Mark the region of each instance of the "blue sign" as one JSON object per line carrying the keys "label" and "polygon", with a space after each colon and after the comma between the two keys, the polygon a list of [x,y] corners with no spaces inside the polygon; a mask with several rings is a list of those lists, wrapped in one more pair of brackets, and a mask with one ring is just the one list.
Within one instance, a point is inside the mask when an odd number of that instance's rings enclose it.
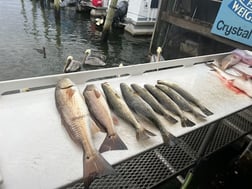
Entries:
{"label": "blue sign", "polygon": [[212,28],[211,32],[213,33],[221,36],[245,44],[249,46],[252,46],[252,0],[223,0],[219,11]]}

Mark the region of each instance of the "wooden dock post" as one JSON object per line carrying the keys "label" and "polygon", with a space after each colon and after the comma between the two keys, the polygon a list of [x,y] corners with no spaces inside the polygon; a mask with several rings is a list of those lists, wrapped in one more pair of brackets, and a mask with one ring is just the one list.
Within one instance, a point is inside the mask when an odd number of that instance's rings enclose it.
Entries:
{"label": "wooden dock post", "polygon": [[54,7],[58,12],[60,9],[60,0],[54,0]]}
{"label": "wooden dock post", "polygon": [[107,14],[103,28],[102,35],[101,37],[102,41],[107,41],[107,40],[111,26],[113,21],[113,16],[114,18],[115,11],[117,8],[117,1],[119,0],[111,0],[108,10]]}

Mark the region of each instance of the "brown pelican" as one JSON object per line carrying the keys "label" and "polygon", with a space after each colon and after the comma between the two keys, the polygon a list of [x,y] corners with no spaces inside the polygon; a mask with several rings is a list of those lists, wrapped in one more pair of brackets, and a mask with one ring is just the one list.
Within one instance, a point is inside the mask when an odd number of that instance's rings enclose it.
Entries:
{"label": "brown pelican", "polygon": [[68,56],[66,62],[66,63],[63,70],[64,73],[76,72],[81,70],[81,67],[82,63],[80,61],[74,60],[72,56]]}
{"label": "brown pelican", "polygon": [[159,46],[156,51],[157,53],[158,54],[153,54],[151,57],[150,63],[151,62],[155,62],[164,61],[165,60],[161,54],[162,50],[161,46],[160,48]]}
{"label": "brown pelican", "polygon": [[86,65],[84,64],[95,66],[104,66],[106,65],[105,60],[106,62],[106,56],[100,53],[98,52],[100,51],[89,49],[87,49],[84,53],[83,64]]}

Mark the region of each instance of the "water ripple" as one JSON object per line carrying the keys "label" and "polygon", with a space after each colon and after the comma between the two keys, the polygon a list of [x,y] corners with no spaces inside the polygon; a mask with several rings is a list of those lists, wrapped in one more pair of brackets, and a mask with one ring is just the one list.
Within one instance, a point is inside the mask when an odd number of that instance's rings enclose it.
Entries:
{"label": "water ripple", "polygon": [[[0,80],[7,80],[62,73],[65,60],[68,55],[72,55],[76,59],[81,60],[85,49],[90,48],[102,50],[107,57],[107,67],[117,66],[121,63],[128,65],[146,62],[146,59],[149,46],[150,38],[135,38],[122,31],[111,31],[108,42],[103,44],[100,39],[101,33],[96,29],[88,14],[76,13],[75,8],[66,8],[61,10],[60,15],[55,15],[54,9],[48,4],[39,3],[42,1],[8,0],[1,0],[0,12],[1,12],[0,22],[1,26],[0,31]],[[43,48],[44,46],[46,50],[46,58],[43,57],[43,53],[38,50]],[[93,69],[86,66],[85,69]]]}

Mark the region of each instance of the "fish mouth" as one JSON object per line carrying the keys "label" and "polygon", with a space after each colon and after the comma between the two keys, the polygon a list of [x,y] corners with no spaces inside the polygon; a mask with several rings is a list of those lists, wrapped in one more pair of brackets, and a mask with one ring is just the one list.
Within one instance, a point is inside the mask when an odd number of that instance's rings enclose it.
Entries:
{"label": "fish mouth", "polygon": [[68,85],[70,86],[60,87],[60,89],[67,89],[73,87],[75,85]]}
{"label": "fish mouth", "polygon": [[64,78],[60,80],[59,80],[57,84],[57,86],[61,89],[67,89],[73,87],[75,84],[68,78]]}
{"label": "fish mouth", "polygon": [[95,89],[95,85],[93,84],[88,84],[85,89],[85,91],[91,91]]}
{"label": "fish mouth", "polygon": [[103,84],[102,82],[102,85],[107,86],[109,86],[109,83],[108,82],[104,82]]}

